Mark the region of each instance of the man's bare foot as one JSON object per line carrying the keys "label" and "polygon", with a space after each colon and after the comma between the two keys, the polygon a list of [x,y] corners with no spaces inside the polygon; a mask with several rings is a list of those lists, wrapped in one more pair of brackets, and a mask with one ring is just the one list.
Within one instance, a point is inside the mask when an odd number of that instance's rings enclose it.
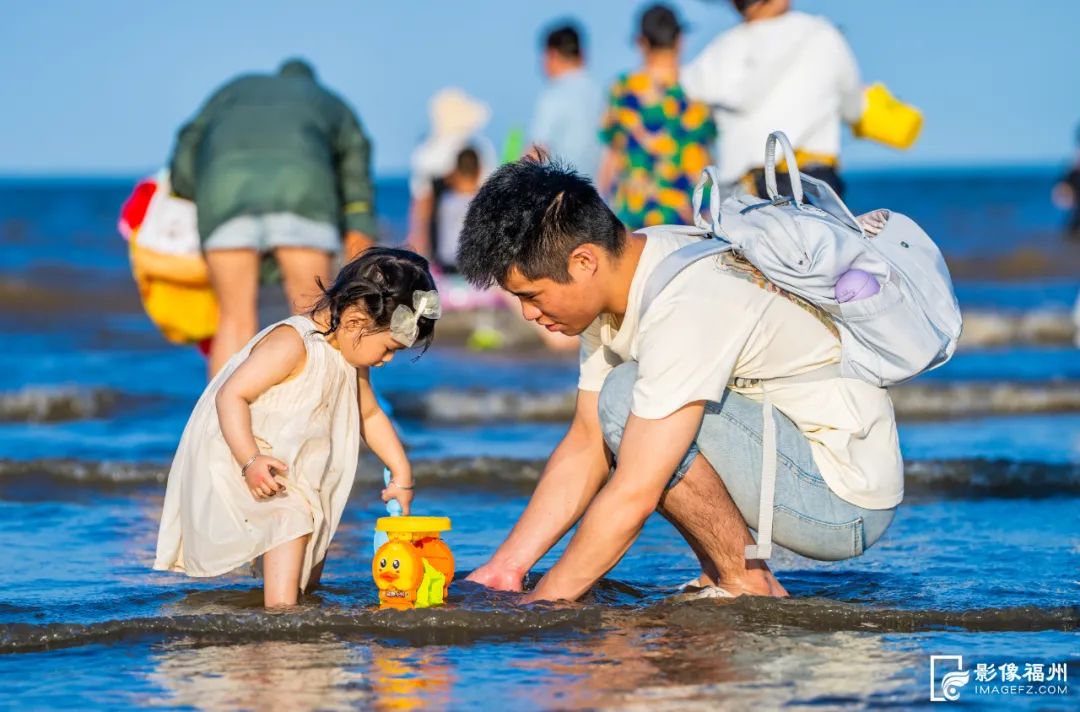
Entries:
{"label": "man's bare foot", "polygon": [[777,582],[771,583],[758,579],[742,579],[736,580],[726,579],[717,585],[729,592],[735,597],[743,595],[774,597],[788,597],[787,591]]}
{"label": "man's bare foot", "polygon": [[708,587],[716,585],[715,581],[709,577],[704,572],[698,577],[685,583],[681,588],[684,590],[702,588]]}
{"label": "man's bare foot", "polygon": [[771,572],[768,572],[770,580],[770,596],[777,597],[789,597],[789,594]]}
{"label": "man's bare foot", "polygon": [[756,565],[752,563],[751,567],[736,575],[725,576],[720,581],[714,580],[703,572],[694,582],[688,582],[687,587],[692,586],[698,588],[716,587],[724,589],[734,596],[748,595],[778,597],[789,597],[788,593],[768,568],[764,564]]}

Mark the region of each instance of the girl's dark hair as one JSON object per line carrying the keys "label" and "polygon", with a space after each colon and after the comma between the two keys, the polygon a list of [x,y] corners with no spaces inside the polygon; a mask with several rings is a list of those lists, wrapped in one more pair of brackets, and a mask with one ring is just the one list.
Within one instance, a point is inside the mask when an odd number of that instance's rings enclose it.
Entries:
{"label": "girl's dark hair", "polygon": [[[351,306],[359,307],[371,321],[367,333],[377,333],[389,329],[393,312],[401,304],[413,308],[413,292],[435,290],[435,284],[426,259],[411,251],[384,247],[374,247],[365,251],[342,267],[332,284],[328,288],[318,281],[322,295],[312,309],[312,314],[325,310],[329,316],[329,326],[323,335],[328,336],[339,327],[344,312]],[[419,331],[416,343],[422,345],[422,352],[427,350],[434,336],[435,320],[421,316],[418,322]]]}

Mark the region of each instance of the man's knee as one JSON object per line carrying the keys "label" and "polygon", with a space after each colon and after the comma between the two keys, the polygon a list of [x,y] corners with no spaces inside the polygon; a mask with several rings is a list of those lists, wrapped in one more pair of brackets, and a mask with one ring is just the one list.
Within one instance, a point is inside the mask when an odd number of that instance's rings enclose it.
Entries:
{"label": "man's knee", "polygon": [[618,366],[607,376],[599,396],[599,417],[605,440],[612,451],[616,451],[631,410],[633,389],[637,376],[637,363],[627,362]]}

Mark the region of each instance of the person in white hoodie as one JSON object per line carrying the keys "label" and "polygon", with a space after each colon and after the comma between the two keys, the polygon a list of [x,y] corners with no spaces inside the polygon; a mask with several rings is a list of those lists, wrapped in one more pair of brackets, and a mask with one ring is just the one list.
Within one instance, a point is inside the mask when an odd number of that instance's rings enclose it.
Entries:
{"label": "person in white hoodie", "polygon": [[[854,55],[841,33],[825,18],[790,10],[790,0],[731,0],[744,21],[717,37],[681,71],[680,81],[688,96],[711,106],[719,134],[717,151],[721,178],[734,190],[739,184],[759,195],[764,195],[763,146],[770,131],[783,130],[794,144],[801,172],[825,180],[843,195],[843,184],[838,173],[842,123],[858,122],[863,110],[863,89]],[[786,174],[780,176],[781,193],[789,190]]]}

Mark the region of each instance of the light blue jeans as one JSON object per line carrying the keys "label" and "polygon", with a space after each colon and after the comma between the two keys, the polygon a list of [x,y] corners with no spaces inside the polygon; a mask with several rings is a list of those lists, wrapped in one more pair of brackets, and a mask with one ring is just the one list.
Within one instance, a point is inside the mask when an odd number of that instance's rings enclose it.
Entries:
{"label": "light blue jeans", "polygon": [[[775,410],[778,449],[772,538],[775,543],[809,558],[828,561],[849,559],[860,555],[880,538],[893,520],[895,509],[881,510],[865,509],[841,499],[825,483],[814,461],[807,439],[787,417]],[[761,476],[762,446],[762,408],[761,403],[727,390],[720,402],[707,402],[702,423],[694,442],[668,484],[669,489],[677,485],[700,452],[718,474],[749,527],[757,529]],[[631,408],[633,387],[637,377],[637,363],[627,362],[616,367],[606,380],[599,397],[599,416],[606,444],[616,454]]]}
{"label": "light blue jeans", "polygon": [[243,215],[230,219],[215,229],[202,244],[205,251],[220,250],[250,249],[268,253],[279,247],[307,248],[333,253],[341,249],[340,234],[335,226],[290,213],[270,213],[258,215]]}

